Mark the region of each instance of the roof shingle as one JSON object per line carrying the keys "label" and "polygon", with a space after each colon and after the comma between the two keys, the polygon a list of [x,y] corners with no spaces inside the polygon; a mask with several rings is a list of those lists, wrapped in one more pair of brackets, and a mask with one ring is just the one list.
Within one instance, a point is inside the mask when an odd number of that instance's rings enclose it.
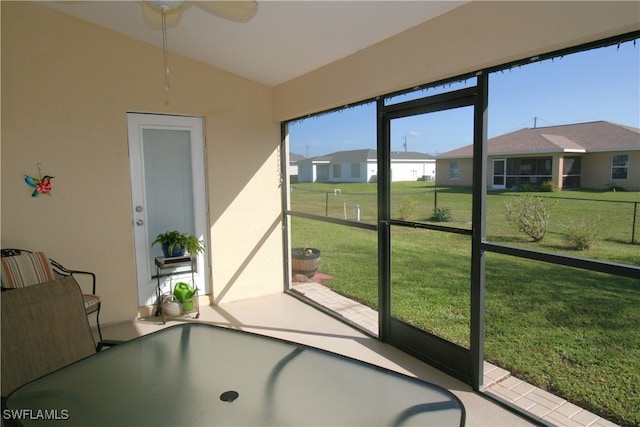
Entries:
{"label": "roof shingle", "polygon": [[[298,163],[327,162],[334,163],[359,163],[377,159],[377,151],[372,149],[361,149],[357,150],[341,151],[319,156],[313,157],[299,161]],[[434,159],[434,156],[427,154],[415,152],[407,152],[395,151],[391,153],[391,160],[419,160]]]}
{"label": "roof shingle", "polygon": [[[527,128],[492,138],[487,141],[487,151],[489,155],[566,152],[597,152],[631,150],[640,150],[640,129],[625,126],[604,121],[535,128]],[[469,145],[437,155],[438,158],[472,157],[473,145]]]}

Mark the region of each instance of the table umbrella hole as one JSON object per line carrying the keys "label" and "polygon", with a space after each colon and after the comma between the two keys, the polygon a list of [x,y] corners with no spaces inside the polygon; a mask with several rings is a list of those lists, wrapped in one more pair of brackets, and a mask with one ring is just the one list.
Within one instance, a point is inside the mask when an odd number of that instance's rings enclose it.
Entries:
{"label": "table umbrella hole", "polygon": [[230,390],[232,391],[227,391],[223,392],[220,396],[220,400],[224,401],[225,402],[232,402],[236,400],[239,396],[239,392],[235,391]]}

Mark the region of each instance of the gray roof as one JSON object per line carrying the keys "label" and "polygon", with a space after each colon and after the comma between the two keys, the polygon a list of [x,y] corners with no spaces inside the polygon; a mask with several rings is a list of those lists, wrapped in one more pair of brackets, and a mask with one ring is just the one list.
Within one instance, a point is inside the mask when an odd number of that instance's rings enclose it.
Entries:
{"label": "gray roof", "polygon": [[[359,149],[357,150],[341,151],[319,156],[309,158],[298,162],[299,164],[304,163],[311,163],[315,162],[326,163],[362,163],[371,160],[377,160],[377,151],[372,149]],[[434,159],[434,156],[427,154],[415,152],[407,152],[395,151],[391,153],[391,160],[425,160]]]}
{"label": "gray roof", "polygon": [[289,161],[292,162],[297,162],[301,160],[305,159],[305,156],[300,154],[294,153],[289,153]]}
{"label": "gray roof", "polygon": [[[640,129],[603,121],[536,128],[527,128],[492,138],[487,141],[487,151],[489,155],[498,155],[540,153],[569,152],[581,153],[598,152],[640,150]],[[451,151],[439,154],[436,158],[451,158],[472,157],[472,144]]]}

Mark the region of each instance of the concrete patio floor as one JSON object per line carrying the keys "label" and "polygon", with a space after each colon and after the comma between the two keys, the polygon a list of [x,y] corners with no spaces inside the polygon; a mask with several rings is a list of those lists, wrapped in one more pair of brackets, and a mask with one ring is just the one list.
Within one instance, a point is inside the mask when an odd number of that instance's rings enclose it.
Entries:
{"label": "concrete patio floor", "polygon": [[[535,424],[474,391],[467,385],[391,346],[377,340],[351,326],[332,317],[292,296],[282,293],[227,303],[216,306],[201,305],[199,319],[195,320],[192,315],[173,318],[163,324],[162,319],[154,316],[141,317],[135,321],[113,325],[105,325],[102,329],[104,339],[127,340],[149,333],[182,321],[199,321],[280,338],[328,350],[406,374],[447,388],[463,402],[466,412],[466,426],[529,426]],[[532,407],[550,405],[554,409],[541,414],[541,424],[576,426],[614,426],[606,420],[590,418],[586,412],[541,390],[528,390],[527,386],[517,381],[506,372],[490,365],[485,365],[485,375],[496,383],[490,391],[504,400],[527,402]],[[355,307],[353,301],[336,299],[333,304],[343,315],[350,315],[347,310],[362,315],[362,307]],[[304,291],[307,296],[315,291],[317,299],[326,287],[305,286]],[[337,298],[332,292],[323,297]],[[338,303],[342,304],[343,308],[336,307]],[[529,408],[531,414],[538,415]]]}

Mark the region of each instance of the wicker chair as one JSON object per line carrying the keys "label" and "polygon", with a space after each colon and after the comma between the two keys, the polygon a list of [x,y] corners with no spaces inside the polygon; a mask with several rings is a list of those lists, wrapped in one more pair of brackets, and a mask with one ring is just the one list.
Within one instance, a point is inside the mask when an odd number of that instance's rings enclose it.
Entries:
{"label": "wicker chair", "polygon": [[87,317],[85,313],[81,291],[72,275],[55,280],[21,288],[17,288],[0,294],[1,310],[0,314],[2,339],[1,354],[1,389],[3,401],[15,389],[26,383],[95,353],[101,349],[103,345],[114,345],[118,342],[105,343],[100,342],[96,348]]}
{"label": "wicker chair", "polygon": [[66,268],[54,260],[49,258],[42,252],[35,252],[19,249],[1,249],[1,280],[2,290],[21,288],[69,276],[88,278],[87,282],[91,281],[91,292],[83,293],[85,312],[87,316],[95,313],[97,328],[100,340],[102,342],[102,335],[99,322],[99,317],[101,305],[101,298],[96,293],[96,277],[92,272],[73,270]]}

